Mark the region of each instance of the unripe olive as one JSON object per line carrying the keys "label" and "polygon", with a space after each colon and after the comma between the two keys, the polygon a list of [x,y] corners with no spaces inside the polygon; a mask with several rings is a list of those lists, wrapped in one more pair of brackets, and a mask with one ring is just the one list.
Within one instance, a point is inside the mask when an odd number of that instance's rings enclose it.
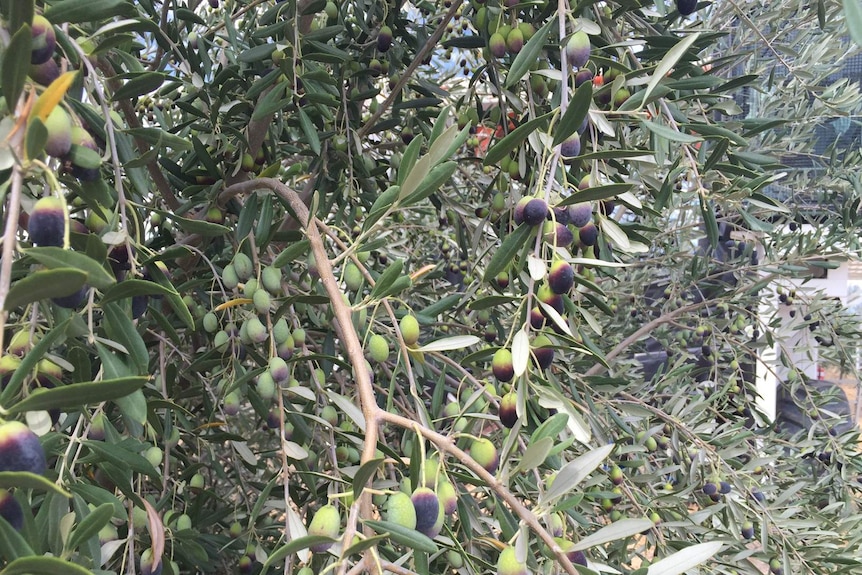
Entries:
{"label": "unripe olive", "polygon": [[527,568],[525,563],[517,560],[515,547],[507,546],[500,554],[497,564],[497,575],[527,575]]}
{"label": "unripe olive", "polygon": [[213,333],[217,331],[219,327],[218,317],[212,312],[208,312],[204,317],[202,322],[204,329],[207,333]]}
{"label": "unripe olive", "polygon": [[[328,504],[319,509],[313,517],[307,531],[309,535],[320,535],[332,538],[336,538],[339,532],[341,520],[340,513],[334,505]],[[329,542],[310,546],[310,550],[315,553],[322,553],[326,551],[331,547],[333,543]]]}
{"label": "unripe olive", "polygon": [[418,320],[412,315],[407,314],[400,320],[399,327],[405,344],[412,347],[416,345],[419,339],[420,331]]}
{"label": "unripe olive", "polygon": [[270,266],[263,269],[261,273],[261,283],[266,291],[273,295],[280,295],[282,290],[281,289],[282,271],[278,268]]}
{"label": "unripe olive", "polygon": [[345,284],[350,291],[358,291],[362,288],[363,278],[361,272],[357,266],[351,262],[345,266],[344,277]]}
{"label": "unripe olive", "polygon": [[442,479],[437,486],[437,493],[440,504],[443,508],[445,515],[450,516],[456,511],[457,507],[458,496],[454,486],[448,479]]}
{"label": "unripe olive", "polygon": [[390,352],[388,341],[382,336],[378,334],[374,334],[369,338],[368,347],[368,353],[370,358],[378,363],[382,363],[388,360]]}
{"label": "unripe olive", "polygon": [[483,467],[490,473],[495,473],[499,464],[499,456],[493,443],[488,438],[477,438],[472,444],[469,451],[470,455],[477,463]]}
{"label": "unripe olive", "polygon": [[389,496],[387,503],[387,520],[410,529],[415,529],[417,524],[416,510],[410,496],[405,493],[399,491]]}
{"label": "unripe olive", "polygon": [[222,283],[226,289],[231,290],[237,287],[239,283],[239,279],[235,268],[232,263],[226,265],[222,273]]}
{"label": "unripe olive", "polygon": [[242,252],[239,252],[235,254],[233,261],[233,265],[238,278],[242,281],[246,281],[249,280],[254,272],[253,264],[250,258]]}
{"label": "unripe olive", "polygon": [[275,396],[277,387],[274,378],[268,369],[258,376],[256,384],[256,388],[261,398],[266,401],[272,400]]}
{"label": "unripe olive", "polygon": [[254,306],[257,312],[261,314],[265,314],[269,312],[271,304],[271,298],[269,292],[263,289],[257,289],[252,296]]}

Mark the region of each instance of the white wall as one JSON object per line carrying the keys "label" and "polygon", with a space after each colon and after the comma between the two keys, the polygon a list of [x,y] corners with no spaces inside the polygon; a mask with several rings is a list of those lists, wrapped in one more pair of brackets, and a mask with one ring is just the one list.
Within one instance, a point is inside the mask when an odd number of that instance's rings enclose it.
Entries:
{"label": "white wall", "polygon": [[[781,322],[774,346],[762,352],[756,368],[756,387],[760,396],[757,401],[760,410],[772,420],[775,419],[777,390],[780,381],[786,381],[789,369],[782,364],[780,357],[785,356],[790,359],[798,372],[816,380],[819,355],[817,342],[807,327],[800,327],[804,322],[803,318],[808,312],[806,302],[825,297],[838,298],[846,304],[850,282],[849,262],[844,261],[835,269],[828,269],[826,279],[782,281],[785,294],[795,289],[796,297],[792,306],[779,303],[779,296],[774,285],[764,290],[759,311],[761,322],[773,316],[776,305]],[[802,232],[816,232],[812,226],[803,226]],[[791,310],[795,310],[795,317],[790,317]],[[762,262],[764,252],[759,249]]]}

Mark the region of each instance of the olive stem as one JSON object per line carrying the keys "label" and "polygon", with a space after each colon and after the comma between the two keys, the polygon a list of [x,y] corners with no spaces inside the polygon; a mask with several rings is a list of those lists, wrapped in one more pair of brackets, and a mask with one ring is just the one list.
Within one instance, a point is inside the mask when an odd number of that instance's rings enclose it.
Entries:
{"label": "olive stem", "polygon": [[[23,145],[23,130],[15,130],[9,145],[14,149],[17,159],[12,168],[12,172],[9,199],[6,211],[6,225],[3,236],[2,257],[0,261],[0,350],[4,349],[4,336],[8,312],[6,308],[6,299],[10,290],[13,259],[15,249],[21,198],[24,178],[24,168],[21,164],[24,152]],[[22,114],[27,112],[23,109]]]}

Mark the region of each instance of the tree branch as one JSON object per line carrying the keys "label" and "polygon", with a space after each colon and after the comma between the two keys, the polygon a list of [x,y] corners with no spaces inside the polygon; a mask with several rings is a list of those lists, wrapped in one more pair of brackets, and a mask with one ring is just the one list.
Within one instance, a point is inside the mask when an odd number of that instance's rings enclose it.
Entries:
{"label": "tree branch", "polygon": [[391,106],[414,72],[430,54],[437,45],[445,31],[448,23],[455,15],[463,2],[463,0],[455,0],[432,35],[420,50],[401,76],[387,98],[380,105],[378,109],[357,132],[357,137],[361,138],[368,134],[370,130]]}

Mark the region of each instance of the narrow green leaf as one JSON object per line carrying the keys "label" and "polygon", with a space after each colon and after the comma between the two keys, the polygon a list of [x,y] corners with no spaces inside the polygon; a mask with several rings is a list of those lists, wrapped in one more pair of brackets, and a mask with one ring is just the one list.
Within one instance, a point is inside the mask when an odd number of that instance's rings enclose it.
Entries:
{"label": "narrow green leaf", "polygon": [[440,314],[463,300],[463,295],[459,293],[454,293],[443,298],[428,306],[421,311],[421,314],[432,318],[436,318]]}
{"label": "narrow green leaf", "polygon": [[511,349],[512,357],[512,363],[515,377],[518,378],[526,372],[530,358],[530,346],[529,337],[526,329],[521,329],[513,336]]}
{"label": "narrow green leaf", "polygon": [[584,538],[577,542],[571,549],[572,551],[588,549],[588,548],[639,534],[653,526],[652,521],[644,518],[636,519],[621,519],[620,520],[600,529],[591,535]]}
{"label": "narrow green leaf", "polygon": [[371,548],[388,539],[388,534],[383,534],[367,537],[351,545],[342,555],[348,557],[360,554],[364,551]]}
{"label": "narrow green leaf", "polygon": [[405,180],[412,170],[418,158],[422,146],[424,142],[424,137],[418,134],[408,145],[404,151],[401,161],[398,167],[398,172],[397,183],[399,186],[403,185]]}
{"label": "narrow green leaf", "polygon": [[851,37],[858,46],[862,47],[862,2],[859,0],[843,0],[843,5],[846,23]]}
{"label": "narrow green leaf", "polygon": [[160,88],[167,77],[165,74],[157,72],[143,72],[145,73],[136,74],[131,77],[120,87],[113,94],[112,99],[116,101],[133,98],[154,92]]}
{"label": "narrow green leaf", "polygon": [[606,444],[582,455],[563,466],[557,474],[553,484],[544,494],[544,501],[552,501],[561,497],[576,487],[584,479],[604,462],[614,449],[614,444]]}
{"label": "narrow green leaf", "polygon": [[127,279],[107,289],[104,293],[100,301],[102,305],[115,301],[143,295],[168,295],[177,293],[151,281],[136,279]]}
{"label": "narrow green leaf", "polygon": [[602,200],[617,196],[626,192],[633,188],[633,184],[624,184],[618,183],[588,188],[574,193],[557,204],[557,206],[567,206],[573,204]]}
{"label": "narrow green leaf", "polygon": [[428,155],[433,167],[448,158],[453,145],[456,141],[460,133],[454,124],[433,139],[428,151]]}
{"label": "narrow green leaf", "polygon": [[101,441],[84,440],[83,444],[89,449],[103,458],[123,468],[127,468],[133,471],[147,475],[157,479],[159,475],[156,469],[150,464],[148,460],[141,455],[128,449],[122,444],[113,444]]}
{"label": "narrow green leaf", "polygon": [[644,103],[655,88],[675,66],[680,59],[701,35],[698,31],[686,37],[680,41],[669,50],[658,64],[643,95]]}
{"label": "narrow green leaf", "polygon": [[548,38],[551,28],[557,25],[555,18],[550,18],[534,35],[522,48],[515,58],[511,65],[506,79],[505,86],[507,88],[514,86],[528,71],[536,62]]}
{"label": "narrow green leaf", "polygon": [[0,556],[6,560],[11,561],[21,557],[35,556],[34,552],[20,532],[15,529],[5,520],[0,519]]}
{"label": "narrow green leaf", "polygon": [[31,24],[34,14],[34,0],[16,0],[15,2],[11,2],[11,6],[9,8],[9,13],[8,30],[16,30],[23,24]]}
{"label": "narrow green leaf", "polygon": [[531,120],[519,126],[503,138],[494,144],[488,151],[483,161],[484,166],[496,164],[512,150],[522,143],[531,133],[547,124],[551,113],[548,113]]}
{"label": "narrow green leaf", "polygon": [[125,0],[62,0],[51,5],[43,15],[54,24],[91,22],[116,16],[133,15],[134,11],[129,3]]}
{"label": "narrow green leaf", "polygon": [[141,388],[148,381],[148,377],[141,376],[72,384],[49,389],[43,388],[36,389],[27,397],[8,409],[9,414],[52,409],[73,409],[89,403],[94,403],[121,398]]}
{"label": "narrow green leaf", "polygon": [[86,273],[86,282],[98,289],[105,289],[117,283],[114,276],[109,272],[105,268],[101,263],[94,260],[85,254],[57,247],[35,247],[24,250],[25,255],[29,256],[50,269],[65,268],[74,268]]}
{"label": "narrow green leaf", "polygon": [[703,218],[706,229],[707,235],[710,245],[714,249],[718,245],[719,235],[719,231],[713,207],[709,205],[709,204],[705,197],[701,194],[699,198],[701,214]]}
{"label": "narrow green leaf", "polygon": [[623,112],[639,110],[644,106],[660,98],[664,97],[672,91],[661,82],[649,95],[649,100],[645,100],[644,96],[647,95],[645,91],[636,92],[629,97],[624,103],[617,108],[617,112]]}
{"label": "narrow green leaf", "polygon": [[112,503],[104,503],[92,511],[81,521],[76,529],[71,534],[65,545],[66,550],[71,551],[77,549],[79,545],[91,537],[96,536],[99,532],[112,518],[114,509]]}
{"label": "narrow green leaf", "polygon": [[681,575],[702,564],[707,561],[720,551],[723,546],[722,542],[708,542],[693,545],[676,552],[669,556],[656,562],[649,566],[648,571],[648,575]]}
{"label": "narrow green leaf", "polygon": [[36,301],[49,298],[68,296],[78,291],[87,282],[87,274],[77,269],[69,268],[60,268],[48,270],[40,270],[32,273],[16,281],[9,290],[4,305],[6,310],[11,311]]}
{"label": "narrow green leaf", "polygon": [[251,121],[259,121],[276,112],[288,106],[292,100],[285,98],[286,90],[289,86],[289,82],[285,81],[278,84],[257,102],[252,113]]}
{"label": "narrow green leaf", "polygon": [[[138,389],[129,394],[114,400],[124,417],[137,424],[143,426],[147,420],[147,401],[142,389]],[[135,432],[134,435],[139,435],[139,432]]]}
{"label": "narrow green leaf", "polygon": [[240,62],[247,63],[257,63],[270,58],[270,57],[277,47],[275,43],[267,43],[250,48],[245,50],[238,55],[237,58]]}
{"label": "narrow green leaf", "polygon": [[0,571],[0,575],[56,575],[61,573],[64,575],[91,575],[91,571],[81,566],[58,558],[46,556],[30,556],[26,557],[20,557],[9,563],[6,568]]}
{"label": "narrow green leaf", "polygon": [[48,136],[47,130],[44,123],[38,118],[34,117],[29,121],[25,140],[26,144],[26,156],[29,158],[36,158],[41,154],[44,149]]}
{"label": "narrow green leaf", "polygon": [[392,106],[393,111],[398,111],[408,109],[421,109],[438,106],[442,103],[441,99],[433,97],[427,97],[423,98],[419,98],[404,100]]}
{"label": "narrow green leaf", "polygon": [[773,231],[775,226],[769,222],[760,219],[752,215],[748,210],[740,209],[739,212],[746,224],[752,231],[761,232],[766,232],[768,233]]}
{"label": "narrow green leaf", "polygon": [[255,228],[255,236],[259,249],[265,249],[270,239],[273,228],[273,220],[274,216],[273,203],[273,195],[268,194],[264,196],[258,218],[257,224]]}
{"label": "narrow green leaf", "polygon": [[[722,161],[729,147],[730,143],[730,139],[720,139],[712,148],[709,156],[705,162],[702,169],[702,173],[706,173],[715,168],[718,163]],[[664,206],[658,206],[659,209]]]}
{"label": "narrow green leaf", "polygon": [[439,153],[439,158],[433,163],[437,164],[437,163],[452,157],[455,152],[464,144],[469,137],[471,127],[468,123],[461,131],[456,134],[454,139],[449,143],[449,147],[445,149],[441,149]]}
{"label": "narrow green leaf", "polygon": [[392,208],[396,205],[396,202],[401,193],[401,188],[398,186],[391,186],[376,199],[367,216],[363,225],[363,230],[367,232],[378,221]]}
{"label": "narrow green leaf", "polygon": [[736,77],[722,84],[712,91],[716,93],[721,92],[727,92],[734,91],[738,88],[751,84],[760,79],[760,76],[755,73]]}
{"label": "narrow green leaf", "polygon": [[316,128],[307,114],[300,106],[297,110],[301,127],[308,143],[314,153],[320,155],[321,147],[319,136]]}
{"label": "narrow green leaf", "polygon": [[666,87],[672,90],[679,90],[684,91],[704,89],[709,89],[721,85],[726,79],[710,75],[699,76],[677,79],[666,79],[663,83]]}
{"label": "narrow green leaf", "polygon": [[15,109],[19,97],[24,86],[29,69],[32,37],[29,24],[23,24],[12,37],[5,52],[0,73],[0,83],[2,83],[2,92],[6,102],[6,107],[11,110]]}
{"label": "narrow green leaf", "polygon": [[391,539],[395,542],[420,552],[433,553],[437,552],[437,546],[432,539],[421,533],[413,529],[409,529],[395,523],[387,521],[366,520],[364,523],[379,533],[388,533]]}
{"label": "narrow green leaf", "polygon": [[506,236],[502,243],[494,254],[487,266],[483,277],[484,281],[489,282],[493,280],[496,276],[506,268],[531,235],[533,230],[530,226],[522,225],[511,232]]}
{"label": "narrow green leaf", "polygon": [[636,162],[638,158],[644,158],[650,161],[654,153],[652,150],[633,150],[612,149],[582,154],[579,158],[582,162],[586,162],[594,160],[621,159],[628,158]]}
{"label": "narrow green leaf", "polygon": [[783,213],[792,213],[789,207],[785,206],[775,199],[760,193],[754,193],[747,199],[750,203],[767,209],[771,209]]}
{"label": "narrow green leaf", "polygon": [[737,133],[722,127],[716,125],[695,123],[689,123],[681,125],[684,127],[692,131],[707,137],[711,136],[716,137],[725,138],[740,146],[748,146],[748,141]]}
{"label": "narrow green leaf", "polygon": [[193,149],[193,145],[191,141],[169,133],[158,128],[147,127],[145,128],[131,128],[120,131],[122,133],[127,134],[137,139],[140,139],[152,145],[159,147],[166,147],[178,151],[187,151]]}
{"label": "narrow green leaf", "polygon": [[404,207],[412,205],[421,201],[437,191],[441,186],[449,180],[457,169],[458,165],[456,161],[446,161],[434,167],[420,183],[413,193],[403,199],[400,206]]}
{"label": "narrow green leaf", "polygon": [[275,259],[272,264],[275,267],[283,267],[309,251],[309,240],[301,240],[286,247]]}
{"label": "narrow green leaf", "polygon": [[277,549],[268,557],[261,570],[261,573],[266,573],[266,571],[279,563],[289,555],[296,552],[307,548],[313,545],[336,542],[333,538],[317,535],[307,535],[293,540],[289,543]]}
{"label": "narrow green leaf", "polygon": [[251,231],[258,213],[259,196],[256,194],[250,194],[241,209],[235,230],[235,237],[238,243],[242,243]]}
{"label": "narrow green leaf", "polygon": [[656,135],[671,141],[682,143],[692,143],[702,141],[703,138],[691,135],[678,131],[666,126],[649,121],[644,121],[640,124]]}
{"label": "narrow green leaf", "polygon": [[441,110],[434,122],[429,139],[429,144],[432,150],[439,136],[444,133],[452,130],[452,126],[447,126],[448,121],[452,111],[451,106],[444,106]]}
{"label": "narrow green leaf", "polygon": [[171,290],[171,293],[166,294],[166,298],[183,323],[190,329],[194,329],[194,319],[185,303],[173,287],[171,283],[157,265],[150,265],[148,269],[153,280],[167,289]]}
{"label": "narrow green leaf", "polygon": [[[303,49],[303,56],[307,56],[312,59],[316,56],[324,55],[328,58],[318,58],[318,61],[337,63],[345,62],[353,58],[351,54],[332,45],[321,42],[311,41],[306,43],[308,44],[311,49],[308,53]],[[303,46],[306,44],[304,41]]]}
{"label": "narrow green leaf", "polygon": [[742,133],[744,137],[749,137],[757,134],[783,125],[788,123],[788,120],[777,119],[773,118],[750,118],[742,121],[742,126],[746,132]]}
{"label": "narrow green leaf", "polygon": [[782,165],[778,159],[767,155],[754,152],[736,152],[731,154],[731,158],[747,163],[762,166],[780,166]]}
{"label": "narrow green leaf", "polygon": [[536,429],[531,438],[531,442],[537,442],[544,438],[556,439],[562,431],[566,428],[568,417],[565,413],[557,413],[546,420]]}
{"label": "narrow green leaf", "polygon": [[72,495],[56,484],[43,476],[28,472],[0,472],[0,488],[8,489],[13,488],[30,489],[53,492],[67,498]]}
{"label": "narrow green leaf", "polygon": [[560,120],[555,132],[553,143],[555,147],[564,141],[578,129],[589,112],[590,103],[592,102],[592,82],[584,82],[575,92],[565,112]]}
{"label": "narrow green leaf", "polygon": [[424,345],[417,349],[417,351],[424,352],[435,352],[448,351],[466,348],[476,344],[482,340],[478,337],[473,335],[461,335],[448,337],[437,340]]}
{"label": "narrow green leaf", "polygon": [[148,373],[148,367],[149,357],[146,346],[130,316],[116,303],[103,304],[106,333],[108,337],[124,346],[129,353],[130,358],[137,369],[136,375],[144,375]]}
{"label": "narrow green leaf", "polygon": [[368,461],[361,465],[359,469],[354,476],[353,481],[353,493],[355,499],[359,498],[361,494],[368,482],[375,474],[384,460],[383,458],[376,458]]}
{"label": "narrow green leaf", "polygon": [[405,178],[399,197],[406,197],[413,193],[430,172],[431,166],[431,159],[427,154],[418,159],[418,160]]}
{"label": "narrow green leaf", "polygon": [[399,276],[400,278],[403,268],[403,260],[396,260],[391,264],[390,264],[378,278],[374,287],[370,295],[371,300],[381,297],[381,294],[390,288]]}
{"label": "narrow green leaf", "polygon": [[160,214],[176,223],[179,227],[188,232],[198,234],[205,237],[217,237],[222,236],[230,232],[229,228],[219,224],[202,220],[185,218],[177,215],[173,213],[160,210],[150,210]]}
{"label": "narrow green leaf", "polygon": [[519,297],[500,295],[493,295],[480,298],[472,301],[468,304],[468,308],[476,311],[495,307],[513,302],[520,299]]}
{"label": "narrow green leaf", "polygon": [[544,437],[539,440],[532,442],[528,445],[521,460],[513,471],[513,473],[535,469],[543,463],[554,446],[555,440],[550,437]]}

